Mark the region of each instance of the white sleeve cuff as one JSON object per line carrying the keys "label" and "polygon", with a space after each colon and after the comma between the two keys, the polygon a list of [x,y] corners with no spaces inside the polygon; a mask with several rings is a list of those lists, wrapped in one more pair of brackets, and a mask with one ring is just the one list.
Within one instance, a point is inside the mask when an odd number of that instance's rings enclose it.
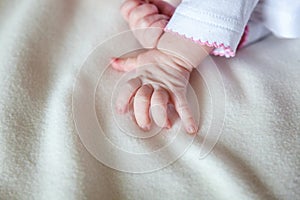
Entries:
{"label": "white sleeve cuff", "polygon": [[[233,9],[233,13],[236,10],[237,14],[231,13],[229,8],[221,8],[229,10],[230,14],[229,16],[224,15],[222,14],[228,12],[223,10],[222,9],[223,13],[214,12],[209,7],[204,9],[199,9],[199,0],[197,3],[190,1],[186,3],[181,3],[177,8],[174,14],[165,29],[165,31],[169,32],[173,32],[180,35],[193,40],[193,41],[202,45],[205,45],[216,48],[212,52],[213,55],[218,55],[228,57],[233,57],[239,44],[241,38],[244,32],[244,29],[252,11],[254,6],[248,7],[246,16],[244,11],[241,17],[241,12],[239,8]],[[198,7],[192,7],[193,3],[197,4]]]}

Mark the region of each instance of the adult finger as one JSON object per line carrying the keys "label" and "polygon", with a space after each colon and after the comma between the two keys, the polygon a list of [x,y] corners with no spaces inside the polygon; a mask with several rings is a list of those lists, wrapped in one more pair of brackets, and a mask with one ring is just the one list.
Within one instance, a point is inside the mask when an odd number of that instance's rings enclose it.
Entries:
{"label": "adult finger", "polygon": [[145,130],[149,130],[151,125],[151,120],[149,114],[149,112],[151,97],[153,90],[153,89],[151,85],[144,85],[140,88],[139,88],[135,95],[134,100],[134,112],[137,123],[141,128]]}
{"label": "adult finger", "polygon": [[133,78],[135,79],[131,79],[125,84],[120,88],[119,94],[116,101],[116,108],[118,112],[118,113],[122,114],[127,112],[129,107],[129,105],[133,97],[136,93],[136,92],[142,85],[142,81],[138,78]]}
{"label": "adult finger", "polygon": [[167,105],[169,101],[169,96],[168,92],[165,89],[161,88],[157,88],[159,89],[155,89],[152,95],[151,102],[151,113],[153,121],[160,127],[164,127],[169,128],[171,127],[171,124],[169,120],[168,121],[167,110]]}
{"label": "adult finger", "polygon": [[175,108],[178,114],[181,119],[185,129],[189,134],[193,134],[197,132],[198,128],[196,124],[187,100],[185,95],[183,94],[179,94],[174,98],[175,103],[174,101]]}

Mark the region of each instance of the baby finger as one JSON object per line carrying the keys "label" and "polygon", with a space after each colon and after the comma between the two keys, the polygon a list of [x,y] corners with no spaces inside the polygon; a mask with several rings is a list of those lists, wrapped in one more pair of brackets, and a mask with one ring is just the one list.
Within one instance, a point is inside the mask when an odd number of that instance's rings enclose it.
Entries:
{"label": "baby finger", "polygon": [[168,121],[167,111],[167,107],[169,100],[169,95],[167,91],[164,89],[160,88],[154,90],[151,100],[151,113],[153,121],[160,127],[162,127],[171,128],[171,124],[169,120]]}
{"label": "baby finger", "polygon": [[135,94],[137,90],[141,87],[142,83],[140,79],[136,78],[130,80],[124,85],[123,85],[119,92],[119,96],[117,97],[116,104],[117,110],[120,114],[125,113],[128,111],[129,104],[131,100]]}
{"label": "baby finger", "polygon": [[180,94],[175,97],[175,108],[178,114],[181,119],[184,126],[186,130],[189,134],[193,134],[197,132],[198,129],[193,116],[187,100],[185,95],[184,94],[180,95]]}
{"label": "baby finger", "polygon": [[149,115],[149,111],[151,98],[152,92],[153,94],[153,89],[151,85],[144,85],[140,88],[139,88],[135,95],[134,100],[134,110],[135,116],[137,123],[141,128],[145,130],[149,130],[151,125],[151,120]]}

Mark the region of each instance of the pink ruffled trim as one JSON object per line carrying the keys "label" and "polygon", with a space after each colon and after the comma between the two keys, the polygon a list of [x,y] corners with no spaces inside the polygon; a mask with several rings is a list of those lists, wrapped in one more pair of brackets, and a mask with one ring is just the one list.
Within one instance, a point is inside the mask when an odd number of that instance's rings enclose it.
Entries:
{"label": "pink ruffled trim", "polygon": [[218,44],[219,43],[215,42],[210,43],[207,41],[204,42],[199,39],[195,39],[192,37],[188,37],[184,34],[181,34],[169,28],[165,28],[164,31],[167,32],[173,33],[180,36],[193,41],[194,42],[201,45],[205,45],[211,47],[220,48],[224,51],[220,52],[216,51],[212,51],[211,54],[218,56],[233,57],[235,56],[235,52],[232,50],[230,46],[226,46],[222,43]]}

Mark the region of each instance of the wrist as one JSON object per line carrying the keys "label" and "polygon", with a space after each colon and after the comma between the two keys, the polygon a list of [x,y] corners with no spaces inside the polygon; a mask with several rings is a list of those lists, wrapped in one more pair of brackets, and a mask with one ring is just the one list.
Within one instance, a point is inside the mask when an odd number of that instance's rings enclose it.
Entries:
{"label": "wrist", "polygon": [[157,44],[157,49],[167,54],[174,56],[174,59],[178,59],[177,62],[184,62],[187,66],[188,70],[190,71],[194,68],[195,68],[206,58],[213,49],[214,48],[203,45],[198,44],[191,40],[170,32],[164,32],[160,38]]}

